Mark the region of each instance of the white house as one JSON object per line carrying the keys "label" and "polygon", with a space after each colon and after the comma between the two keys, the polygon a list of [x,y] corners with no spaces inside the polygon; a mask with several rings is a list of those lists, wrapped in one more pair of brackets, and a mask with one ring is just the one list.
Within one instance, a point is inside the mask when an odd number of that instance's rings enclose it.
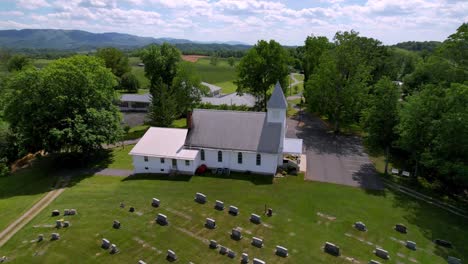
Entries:
{"label": "white house", "polygon": [[129,154],[133,156],[134,173],[167,173],[174,171],[180,173],[193,174],[200,165],[204,164],[209,168],[227,168],[233,171],[248,171],[261,174],[275,174],[278,167],[283,164],[283,155],[288,154],[302,154],[302,139],[285,138],[287,126],[286,121],[287,101],[279,84],[277,84],[270,99],[267,104],[267,112],[252,112],[230,111],[195,109],[192,114],[188,116],[187,129],[162,128],[156,127],[150,128]]}

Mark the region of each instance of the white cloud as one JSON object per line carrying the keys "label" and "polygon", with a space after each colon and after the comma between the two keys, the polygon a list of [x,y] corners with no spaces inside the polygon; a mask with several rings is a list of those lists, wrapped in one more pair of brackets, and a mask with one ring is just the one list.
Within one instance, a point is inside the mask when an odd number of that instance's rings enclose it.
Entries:
{"label": "white cloud", "polygon": [[18,0],[16,4],[18,7],[26,9],[31,10],[39,8],[51,6],[50,5],[46,0]]}

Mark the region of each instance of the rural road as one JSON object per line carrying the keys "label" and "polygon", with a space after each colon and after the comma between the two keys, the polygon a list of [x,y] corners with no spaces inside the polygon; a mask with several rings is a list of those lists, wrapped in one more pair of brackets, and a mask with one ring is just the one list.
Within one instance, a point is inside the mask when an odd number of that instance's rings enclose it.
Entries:
{"label": "rural road", "polygon": [[290,76],[293,81],[290,85],[292,87],[298,84],[304,82],[297,79],[296,78],[295,76],[299,74],[295,74],[291,73]]}

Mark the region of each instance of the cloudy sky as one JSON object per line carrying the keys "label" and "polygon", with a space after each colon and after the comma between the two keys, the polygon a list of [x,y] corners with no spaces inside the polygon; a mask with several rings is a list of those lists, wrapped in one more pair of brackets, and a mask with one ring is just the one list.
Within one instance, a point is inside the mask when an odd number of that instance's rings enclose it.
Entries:
{"label": "cloudy sky", "polygon": [[141,36],[182,38],[201,41],[239,41],[251,44],[260,39],[275,39],[283,44],[292,45],[302,44],[307,35],[323,35],[331,38],[336,31],[353,29],[365,36],[376,38],[387,44],[411,40],[443,40],[464,22],[468,22],[468,0],[0,0],[0,29],[45,28],[78,29],[94,32],[116,32],[133,34]]}

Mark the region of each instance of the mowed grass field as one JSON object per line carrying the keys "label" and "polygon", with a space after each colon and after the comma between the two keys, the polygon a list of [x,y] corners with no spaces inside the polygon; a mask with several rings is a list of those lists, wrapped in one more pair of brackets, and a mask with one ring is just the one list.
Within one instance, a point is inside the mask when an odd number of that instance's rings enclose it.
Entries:
{"label": "mowed grass field", "polygon": [[[466,220],[426,204],[387,190],[383,192],[369,192],[356,188],[316,182],[305,182],[302,176],[293,176],[273,179],[266,176],[234,174],[229,177],[203,176],[181,176],[171,177],[154,175],[124,178],[118,177],[91,175],[78,179],[67,190],[0,249],[0,255],[9,257],[11,263],[67,263],[79,259],[79,263],[135,263],[141,259],[149,263],[166,263],[166,250],[173,249],[179,257],[178,263],[239,263],[242,251],[270,263],[350,263],[345,257],[351,257],[365,264],[371,259],[377,259],[372,252],[377,244],[389,251],[391,259],[381,263],[446,263],[446,256],[451,255],[467,260],[466,244],[468,239]],[[217,250],[208,249],[208,242],[211,238],[238,253],[235,260],[219,254]],[[239,206],[240,216],[231,216],[226,211],[218,211],[213,208],[215,200],[223,200],[225,204]],[[116,148],[113,153],[122,157],[114,160],[114,168],[125,167],[131,162],[126,149]],[[341,246],[342,257],[335,257],[324,253],[322,247],[326,240]],[[51,217],[50,212],[55,209],[76,208],[79,215],[62,217]],[[119,247],[120,253],[113,255],[100,247],[102,238],[106,238]],[[448,239],[453,242],[455,248],[449,250],[435,246],[432,240],[438,238]],[[231,228],[241,227],[244,238],[238,242],[229,237]],[[275,256],[274,249],[277,244],[288,248],[290,256],[286,258]],[[154,220],[158,212],[168,216],[169,226],[159,226]],[[71,227],[58,230],[52,227],[57,219],[70,220]],[[193,201],[196,192],[206,193],[209,202],[202,205]],[[357,221],[364,221],[370,231],[364,233],[355,230],[351,225]],[[408,225],[409,234],[400,234],[392,229],[397,222]],[[250,212],[262,215],[263,224],[258,225],[248,222]],[[206,217],[216,219],[218,227],[213,230],[205,229],[204,224]],[[263,238],[265,246],[260,249],[249,244],[253,236]],[[413,240],[418,244],[418,251],[408,250],[400,241]],[[263,216],[265,205],[274,209],[273,217]],[[161,207],[154,208],[150,206],[153,196],[161,200]],[[48,241],[52,232],[59,232],[62,238],[57,241]],[[112,228],[113,219],[122,222],[122,228],[118,230]],[[34,240],[42,233],[47,239],[39,243]],[[128,212],[129,205],[137,208],[135,213]],[[123,209],[119,207],[120,201],[127,206]]]}
{"label": "mowed grass field", "polygon": [[[237,59],[234,67],[229,65],[226,59],[219,58],[218,63],[216,66],[210,64],[210,58],[202,58],[196,62],[190,64],[194,65],[196,72],[202,81],[218,86],[222,88],[222,93],[232,93],[236,91],[237,87],[234,82],[237,78],[237,74],[235,68],[238,62]],[[184,63],[190,63],[189,61]]]}

